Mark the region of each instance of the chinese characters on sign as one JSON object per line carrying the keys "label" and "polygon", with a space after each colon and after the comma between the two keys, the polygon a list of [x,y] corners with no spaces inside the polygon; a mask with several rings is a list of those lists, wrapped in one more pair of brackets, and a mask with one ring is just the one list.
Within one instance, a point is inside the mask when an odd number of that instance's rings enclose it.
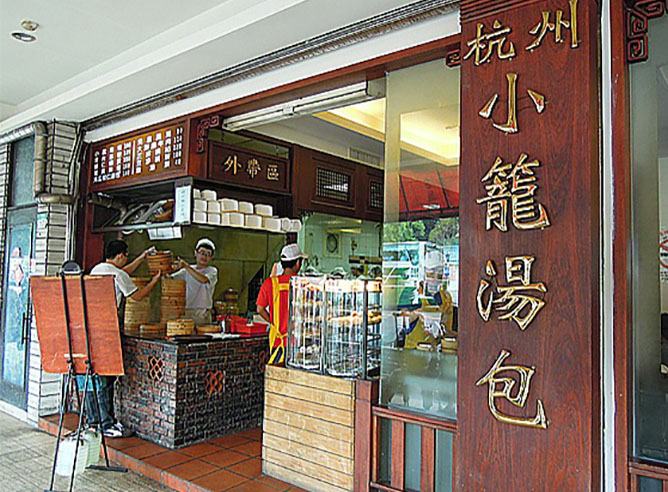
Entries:
{"label": "chinese characters on sign", "polygon": [[[238,156],[235,154],[227,157],[223,163],[224,172],[229,172],[236,176],[239,170],[243,169],[243,164],[239,160]],[[259,161],[255,158],[251,158],[246,162],[245,171],[252,180],[262,171],[262,167]],[[278,166],[277,164],[267,164],[267,179],[271,181],[278,181],[280,176]]]}
{"label": "chinese characters on sign", "polygon": [[261,171],[261,167],[258,161],[259,160],[252,158],[254,159],[251,159],[247,162],[246,171],[251,178],[251,179],[255,178],[260,171]]}
{"label": "chinese characters on sign", "polygon": [[[508,39],[508,35],[512,32],[511,28],[504,26],[499,20],[495,20],[492,25],[492,31],[484,34],[485,26],[482,22],[476,25],[476,37],[467,42],[468,51],[463,60],[473,57],[474,66],[478,66],[491,61],[495,54],[499,60],[512,60],[516,55],[514,42]],[[554,33],[554,43],[563,43],[564,39],[562,34],[563,30],[570,30],[570,47],[574,49],[579,46],[577,23],[577,8],[578,0],[568,0],[570,19],[565,19],[563,10],[558,8],[554,14],[549,10],[542,12],[540,21],[528,31],[536,39],[524,48],[528,51],[532,51],[541,45],[548,32]]]}
{"label": "chinese characters on sign", "polygon": [[481,180],[485,184],[486,196],[476,199],[478,204],[486,204],[486,229],[490,230],[494,226],[502,232],[508,231],[508,210],[514,227],[519,230],[544,229],[550,225],[547,211],[544,206],[533,199],[538,187],[536,183],[537,180],[533,169],[540,166],[540,162],[536,159],[528,161],[528,155],[522,152],[515,164],[504,162],[501,157],[497,157],[493,165]]}
{"label": "chinese characters on sign", "polygon": [[236,175],[240,167],[237,155],[232,155],[227,157],[227,158],[223,164],[225,172],[232,172],[233,175]]}
{"label": "chinese characters on sign", "polygon": [[571,33],[571,41],[570,48],[578,48],[579,42],[577,28],[577,6],[578,0],[569,0],[570,16],[570,20],[564,20],[562,9],[557,9],[555,16],[555,22],[550,22],[552,15],[551,11],[543,11],[541,21],[528,32],[536,37],[535,41],[526,47],[526,50],[531,51],[540,46],[547,32],[554,32],[555,36],[555,43],[563,43],[562,33],[562,29],[570,29]]}
{"label": "chinese characters on sign", "polygon": [[290,190],[289,171],[289,160],[282,158],[268,155],[241,147],[223,144],[217,141],[210,141],[208,154],[207,156],[209,163],[208,175],[210,179],[217,180],[221,182],[281,193],[286,193]]}
{"label": "chinese characters on sign", "polygon": [[507,36],[512,30],[508,27],[503,27],[501,23],[497,20],[493,24],[494,31],[488,34],[483,34],[484,26],[481,22],[477,24],[476,38],[468,42],[467,45],[470,49],[463,59],[466,60],[474,54],[474,64],[477,66],[489,61],[493,55],[496,47],[496,56],[500,59],[512,59],[515,55],[515,45],[511,42],[508,43],[508,47],[504,52],[504,45],[507,40]]}
{"label": "chinese characters on sign", "polygon": [[[508,88],[507,107],[508,111],[507,120],[504,124],[495,123],[492,118],[492,113],[495,106],[499,99],[498,93],[493,94],[480,110],[478,114],[485,119],[492,119],[492,126],[503,133],[510,134],[518,133],[519,129],[517,119],[517,81],[518,75],[515,73],[507,73]],[[545,97],[541,94],[531,89],[527,89],[528,96],[534,105],[537,113],[542,114],[545,108]]]}
{"label": "chinese characters on sign", "polygon": [[[537,200],[538,180],[535,172],[541,165],[540,156],[530,158],[526,152],[520,152],[516,162],[509,161],[498,155],[481,180],[486,193],[475,201],[486,208],[485,230],[510,231],[509,223],[515,231],[537,230],[542,231],[551,226],[547,207]],[[539,19],[528,26],[512,26],[495,19],[491,24],[476,23],[475,36],[466,43],[468,50],[462,60],[469,60],[476,68],[493,61],[512,62],[523,53],[534,51],[552,39],[556,45],[567,42],[570,33],[570,49],[579,48],[577,17],[578,0],[567,0],[568,9],[550,9],[541,11]],[[485,271],[487,278],[480,279],[476,299],[478,313],[485,322],[489,322],[493,312],[497,312],[499,320],[512,320],[523,333],[546,304],[547,288],[545,282],[532,280],[532,266],[535,260],[533,255],[505,255],[505,282],[497,280],[498,273],[493,261],[487,260]],[[523,410],[529,397],[531,379],[536,371],[535,367],[502,364],[510,355],[510,350],[503,349],[490,370],[476,382],[477,386],[488,385],[488,401],[490,412],[499,422],[528,427],[546,429],[548,422],[542,401],[537,399],[536,416],[522,417],[508,415],[499,409],[499,400],[504,400]],[[547,103],[546,96],[532,87],[515,71],[507,71],[504,91],[493,92],[478,112],[478,116],[491,122],[493,128],[505,135],[519,134],[518,111],[529,108],[534,109],[538,115],[544,115]],[[505,103],[507,110],[505,121],[499,121],[493,116],[496,105]],[[518,33],[523,33],[530,40],[520,42]]]}
{"label": "chinese characters on sign", "polygon": [[[505,414],[497,408],[497,399],[504,399],[516,407],[524,408],[529,394],[531,380],[537,368],[518,365],[501,365],[512,354],[507,350],[503,349],[488,372],[476,382],[476,386],[488,384],[488,402],[489,408],[494,417],[501,422],[521,426],[546,429],[549,423],[545,413],[543,402],[538,398],[537,403],[537,408],[535,417],[518,417]],[[498,376],[505,372],[509,373],[516,372],[519,381],[519,385],[513,397],[513,389],[518,381],[510,377]]]}
{"label": "chinese characters on sign", "polygon": [[184,126],[179,124],[144,133],[124,140],[116,141],[94,148],[92,162],[92,184],[121,181],[127,179],[145,176],[167,171],[184,164]]}
{"label": "chinese characters on sign", "polygon": [[[486,265],[486,273],[490,280],[481,279],[477,295],[477,306],[480,316],[487,323],[493,310],[503,313],[498,316],[500,320],[513,320],[521,330],[525,330],[545,304],[542,295],[547,294],[547,288],[543,282],[531,282],[531,267],[536,258],[529,256],[505,257],[506,282],[513,285],[500,286],[496,281],[497,272],[493,262],[489,260]],[[496,285],[496,289],[491,291],[485,296],[486,292],[490,289],[493,281]]]}
{"label": "chinese characters on sign", "polygon": [[272,181],[278,181],[280,176],[279,172],[279,168],[277,164],[268,164],[267,169],[267,180]]}

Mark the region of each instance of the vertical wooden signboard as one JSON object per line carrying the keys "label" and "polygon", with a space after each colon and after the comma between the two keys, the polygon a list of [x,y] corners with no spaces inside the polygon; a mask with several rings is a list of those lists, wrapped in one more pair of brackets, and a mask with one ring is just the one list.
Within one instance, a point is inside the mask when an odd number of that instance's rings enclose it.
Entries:
{"label": "vertical wooden signboard", "polygon": [[462,0],[461,5],[462,38],[461,135],[462,148],[460,188],[461,246],[460,332],[456,490],[469,491],[535,490],[586,491],[599,489],[599,412],[598,229],[599,219],[598,178],[597,3],[589,0],[508,1]]}

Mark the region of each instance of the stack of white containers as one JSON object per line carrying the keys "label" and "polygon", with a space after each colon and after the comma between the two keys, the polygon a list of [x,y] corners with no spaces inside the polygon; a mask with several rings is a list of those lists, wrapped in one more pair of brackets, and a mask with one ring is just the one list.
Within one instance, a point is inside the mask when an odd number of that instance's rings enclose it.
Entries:
{"label": "stack of white containers", "polygon": [[219,226],[226,226],[265,230],[272,232],[299,232],[302,226],[301,221],[287,218],[278,218],[273,215],[273,206],[265,204],[256,204],[229,198],[218,198],[216,191],[212,190],[195,190],[193,192],[193,222],[195,223]]}

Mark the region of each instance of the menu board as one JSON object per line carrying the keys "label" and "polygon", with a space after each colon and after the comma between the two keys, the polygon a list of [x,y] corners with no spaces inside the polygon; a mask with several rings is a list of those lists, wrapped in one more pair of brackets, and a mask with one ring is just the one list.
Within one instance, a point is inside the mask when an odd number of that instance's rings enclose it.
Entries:
{"label": "menu board", "polygon": [[117,182],[134,178],[154,175],[173,170],[183,165],[184,124],[177,124],[140,134],[126,139],[107,143],[98,147],[93,147],[92,164],[92,185],[104,183]]}

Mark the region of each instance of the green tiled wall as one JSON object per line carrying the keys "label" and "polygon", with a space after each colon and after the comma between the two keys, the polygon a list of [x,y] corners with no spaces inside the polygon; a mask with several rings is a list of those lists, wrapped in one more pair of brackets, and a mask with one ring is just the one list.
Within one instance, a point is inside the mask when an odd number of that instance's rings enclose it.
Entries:
{"label": "green tiled wall", "polygon": [[[264,269],[267,277],[274,262],[278,261],[280,250],[285,243],[285,235],[239,230],[231,228],[205,228],[193,227],[184,229],[184,238],[177,240],[150,241],[146,232],[137,232],[121,237],[129,244],[131,260],[153,244],[158,250],[170,250],[175,257],[180,256],[190,263],[194,263],[194,246],[202,236],[211,239],[217,247],[211,264],[218,268],[219,279],[214,296],[214,300],[222,299],[222,293],[229,288],[233,288],[240,293],[240,311],[245,314],[248,304],[248,283],[259,270]],[[157,286],[152,294],[153,317],[159,312],[159,289]],[[147,276],[149,271],[145,262],[135,271],[134,276]],[[116,234],[110,233],[105,238],[105,243],[115,238]]]}

